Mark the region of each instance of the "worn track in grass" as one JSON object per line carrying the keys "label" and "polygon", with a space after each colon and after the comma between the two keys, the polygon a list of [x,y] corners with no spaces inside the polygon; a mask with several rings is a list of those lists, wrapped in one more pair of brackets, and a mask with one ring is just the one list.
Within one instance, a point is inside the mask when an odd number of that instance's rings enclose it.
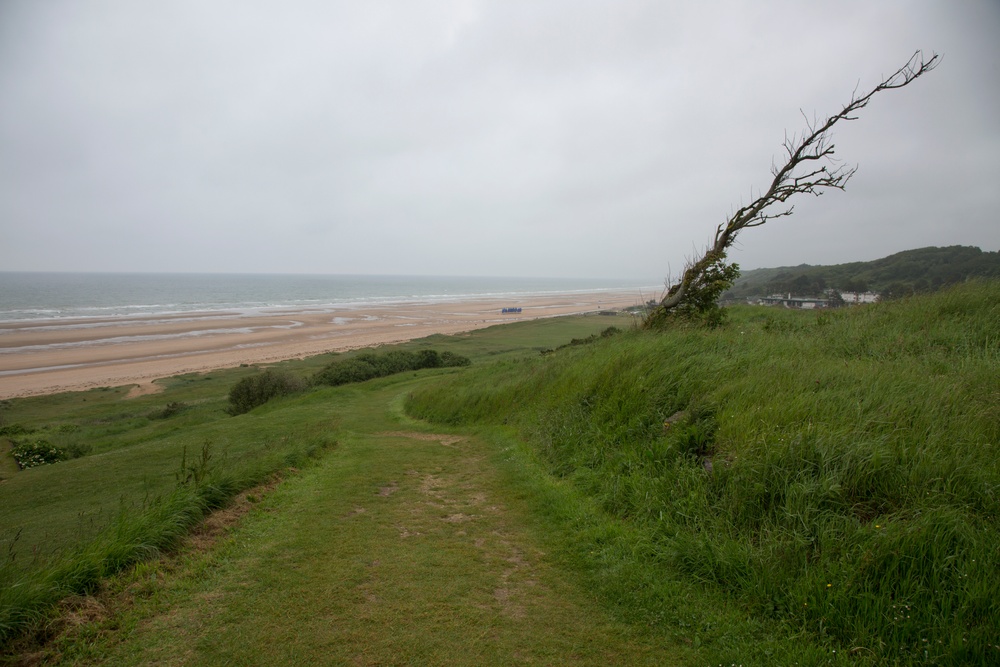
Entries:
{"label": "worn track in grass", "polygon": [[337,447],[321,463],[284,482],[215,549],[192,555],[144,600],[57,648],[65,664],[342,664],[365,665],[406,664],[490,665],[529,664],[675,664],[680,653],[615,620],[548,551],[543,529],[532,517],[530,502],[512,489],[494,463],[499,453],[483,440],[463,433],[438,434],[406,419],[398,407],[408,384],[396,381],[376,391],[354,390],[338,392],[335,410],[343,420]]}

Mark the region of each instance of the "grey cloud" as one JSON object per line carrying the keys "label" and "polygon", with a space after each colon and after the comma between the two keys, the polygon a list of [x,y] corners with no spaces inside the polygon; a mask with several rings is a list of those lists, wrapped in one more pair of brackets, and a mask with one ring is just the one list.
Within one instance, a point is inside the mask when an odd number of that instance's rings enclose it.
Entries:
{"label": "grey cloud", "polygon": [[841,158],[861,166],[846,192],[798,202],[795,216],[746,233],[733,258],[744,266],[853,261],[924,245],[975,244],[995,251],[1000,245],[997,221],[1000,96],[1000,8],[995,3],[845,2],[836,7],[796,2],[661,3],[636,0],[526,3],[444,0],[438,2],[140,3],[7,1],[0,12],[0,254],[0,268],[47,270],[177,270],[629,276],[657,280],[699,246],[734,207],[766,184],[785,131],[801,131],[803,117],[834,112],[857,86],[870,87],[919,48],[944,53],[942,67],[908,89],[886,93],[835,136]]}

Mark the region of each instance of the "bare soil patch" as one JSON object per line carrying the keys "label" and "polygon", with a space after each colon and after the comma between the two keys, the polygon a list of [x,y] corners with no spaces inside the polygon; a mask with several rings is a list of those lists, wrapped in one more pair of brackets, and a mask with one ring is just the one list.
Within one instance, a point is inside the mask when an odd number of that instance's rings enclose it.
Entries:
{"label": "bare soil patch", "polygon": [[448,434],[438,434],[417,432],[397,431],[385,432],[377,434],[382,436],[406,438],[422,441],[438,442],[443,445],[449,447],[453,447],[464,440],[464,436],[460,436]]}
{"label": "bare soil patch", "polygon": [[266,483],[247,490],[234,497],[227,506],[211,513],[192,531],[186,541],[186,546],[190,549],[197,551],[205,551],[210,548],[222,537],[265,496],[272,491],[280,483],[281,478],[277,475]]}
{"label": "bare soil patch", "polygon": [[156,394],[165,391],[165,386],[156,383],[156,379],[151,381],[140,383],[133,386],[125,397],[127,399],[131,399],[143,396]]}

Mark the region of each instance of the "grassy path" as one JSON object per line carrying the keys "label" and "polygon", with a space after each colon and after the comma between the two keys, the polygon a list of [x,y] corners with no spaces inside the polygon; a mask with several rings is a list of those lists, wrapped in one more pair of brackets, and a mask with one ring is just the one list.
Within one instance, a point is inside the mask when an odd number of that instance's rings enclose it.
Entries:
{"label": "grassy path", "polygon": [[528,501],[506,482],[495,464],[498,453],[483,440],[463,434],[433,433],[403,416],[398,406],[413,382],[387,381],[378,388],[342,390],[309,401],[330,400],[340,422],[337,447],[317,465],[286,481],[263,501],[224,542],[208,552],[191,557],[146,599],[117,619],[119,630],[76,643],[63,654],[67,663],[233,665],[324,664],[380,665],[387,664],[507,665],[512,664],[675,664],[678,650],[636,635],[630,627],[615,621],[547,551],[543,527],[534,519]]}

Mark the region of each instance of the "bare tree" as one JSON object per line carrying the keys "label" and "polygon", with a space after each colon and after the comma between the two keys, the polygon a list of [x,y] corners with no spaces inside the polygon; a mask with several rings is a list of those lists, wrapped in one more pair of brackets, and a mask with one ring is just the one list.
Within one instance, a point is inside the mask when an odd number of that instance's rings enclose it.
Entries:
{"label": "bare tree", "polygon": [[940,57],[936,54],[926,61],[922,51],[916,51],[904,65],[863,96],[856,91],[847,105],[821,123],[806,121],[806,131],[800,136],[786,136],[784,143],[785,161],[783,165],[772,164],[772,180],[766,192],[736,211],[725,224],[718,225],[712,243],[699,258],[687,264],[679,281],[670,286],[661,300],[646,318],[646,325],[652,327],[663,323],[674,309],[702,313],[717,307],[718,296],[738,277],[738,266],[725,262],[727,250],[734,244],[739,233],[746,229],[761,226],[773,219],[791,215],[794,207],[781,208],[795,194],[821,195],[825,189],[833,188],[843,190],[858,168],[834,164],[835,147],[831,140],[831,131],[837,122],[856,120],[856,113],[867,106],[873,97],[880,92],[904,87],[939,64]]}

